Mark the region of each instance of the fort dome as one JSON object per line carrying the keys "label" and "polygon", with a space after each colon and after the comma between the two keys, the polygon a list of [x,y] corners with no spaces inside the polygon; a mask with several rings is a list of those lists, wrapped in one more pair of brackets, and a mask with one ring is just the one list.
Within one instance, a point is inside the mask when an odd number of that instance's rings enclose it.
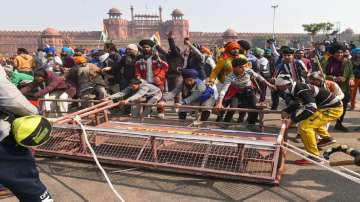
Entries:
{"label": "fort dome", "polygon": [[237,37],[237,33],[234,29],[230,28],[228,29],[223,33],[223,37]]}
{"label": "fort dome", "polygon": [[51,36],[57,36],[61,35],[59,31],[56,29],[52,28],[48,27],[50,28],[45,28],[47,29],[43,30],[42,35]]}
{"label": "fort dome", "polygon": [[184,14],[183,13],[180,9],[177,9],[173,10],[171,15],[174,16],[183,16]]}

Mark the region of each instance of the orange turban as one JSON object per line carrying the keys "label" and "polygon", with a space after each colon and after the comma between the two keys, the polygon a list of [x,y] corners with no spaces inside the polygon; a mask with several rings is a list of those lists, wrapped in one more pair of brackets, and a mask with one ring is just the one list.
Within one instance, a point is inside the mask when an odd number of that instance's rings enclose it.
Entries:
{"label": "orange turban", "polygon": [[79,65],[87,62],[87,59],[83,56],[78,56],[74,57],[74,60],[75,64]]}
{"label": "orange turban", "polygon": [[201,52],[209,56],[213,54],[212,53],[209,48],[205,47],[202,47]]}
{"label": "orange turban", "polygon": [[240,49],[240,45],[236,42],[230,42],[226,44],[225,49],[226,52],[230,52],[232,50],[236,49]]}

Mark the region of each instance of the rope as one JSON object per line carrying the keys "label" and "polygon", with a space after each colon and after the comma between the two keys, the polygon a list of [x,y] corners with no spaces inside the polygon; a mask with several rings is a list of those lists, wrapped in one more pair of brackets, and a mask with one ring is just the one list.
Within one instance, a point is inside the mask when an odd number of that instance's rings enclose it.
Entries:
{"label": "rope", "polygon": [[[297,147],[286,142],[284,142],[284,145],[288,146],[294,149],[300,151],[298,152],[304,153],[314,158],[322,161],[327,163],[327,164],[331,163],[329,161],[325,159],[318,156],[316,156],[308,152]],[[338,168],[339,168],[356,176],[360,178],[360,174],[356,172],[342,166],[338,166]]]}
{"label": "rope", "polygon": [[[294,146],[290,144],[286,143],[284,144],[288,146],[293,148],[295,149],[291,149],[283,145],[280,145],[282,148],[294,154],[311,162],[336,174],[354,182],[358,184],[360,184],[360,179],[358,178],[342,172],[333,168],[330,167],[322,163],[323,162],[329,162],[326,160],[314,155],[309,153]],[[321,162],[318,162],[300,153],[310,154],[309,155],[317,159],[323,161]],[[300,152],[295,151],[295,150],[299,150]]]}
{"label": "rope", "polygon": [[89,144],[88,136],[84,127],[82,123],[81,124],[81,119],[78,115],[73,118],[73,119],[81,128],[83,133],[86,144],[90,151],[96,164],[102,173],[111,189],[116,196],[121,202],[125,202],[125,201],[121,196],[115,189],[108,176],[98,160],[95,152],[91,146],[90,142]]}

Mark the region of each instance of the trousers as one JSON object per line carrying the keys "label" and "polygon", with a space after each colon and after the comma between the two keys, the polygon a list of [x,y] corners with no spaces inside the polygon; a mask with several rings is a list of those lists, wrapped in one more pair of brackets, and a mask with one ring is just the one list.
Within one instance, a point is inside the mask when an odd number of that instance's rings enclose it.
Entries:
{"label": "trousers", "polygon": [[11,190],[12,193],[22,202],[51,202],[53,201],[44,184],[40,181],[39,174],[36,168],[35,161],[29,149],[24,147],[18,146],[15,141],[13,135],[10,135],[0,142],[0,184],[1,184]]}
{"label": "trousers", "polygon": [[314,155],[318,156],[321,154],[320,153],[317,146],[316,131],[323,138],[329,138],[330,136],[326,126],[329,123],[336,120],[341,116],[343,112],[343,107],[341,106],[337,106],[339,107],[334,107],[318,109],[316,112],[306,119],[300,122],[298,128],[298,132],[301,138],[305,148],[305,150]]}

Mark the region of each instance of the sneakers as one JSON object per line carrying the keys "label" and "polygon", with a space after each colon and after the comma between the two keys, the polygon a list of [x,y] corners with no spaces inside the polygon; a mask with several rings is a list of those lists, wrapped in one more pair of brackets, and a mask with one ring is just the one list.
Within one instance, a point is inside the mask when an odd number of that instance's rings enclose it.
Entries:
{"label": "sneakers", "polygon": [[336,143],[336,140],[331,137],[330,138],[322,139],[318,141],[317,146],[319,147],[323,147]]}
{"label": "sneakers", "polygon": [[[314,163],[306,159],[299,159],[301,160],[297,160],[296,159],[295,164],[301,166],[306,166],[311,165]],[[308,156],[308,158],[312,160],[317,162],[321,162],[322,161],[318,159],[311,156]]]}
{"label": "sneakers", "polygon": [[342,123],[337,122],[334,128],[336,130],[338,130],[344,132],[349,132],[349,129],[345,127]]}

